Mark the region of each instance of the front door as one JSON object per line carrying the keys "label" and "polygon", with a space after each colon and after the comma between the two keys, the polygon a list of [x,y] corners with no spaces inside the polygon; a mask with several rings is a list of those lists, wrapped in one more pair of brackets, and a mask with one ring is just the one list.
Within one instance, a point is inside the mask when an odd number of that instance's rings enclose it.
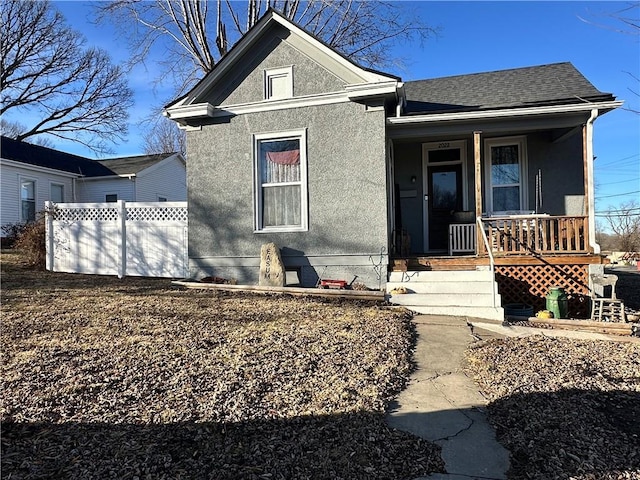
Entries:
{"label": "front door", "polygon": [[425,195],[425,211],[424,227],[425,251],[429,252],[448,251],[449,226],[453,221],[454,213],[463,210],[465,205],[464,192],[464,171],[465,145],[464,140],[454,142],[441,142],[424,145],[423,156],[424,161]]}

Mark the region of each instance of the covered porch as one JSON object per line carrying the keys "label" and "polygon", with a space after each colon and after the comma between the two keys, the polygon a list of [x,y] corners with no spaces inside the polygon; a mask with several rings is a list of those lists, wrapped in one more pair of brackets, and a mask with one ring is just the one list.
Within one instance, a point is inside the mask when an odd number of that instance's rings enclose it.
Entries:
{"label": "covered porch", "polygon": [[[570,317],[586,319],[589,315],[589,275],[595,265],[603,264],[595,238],[591,137],[592,122],[590,113],[577,116],[553,118],[531,124],[530,119],[510,119],[508,125],[494,121],[478,130],[479,125],[448,125],[448,130],[435,137],[426,125],[411,130],[404,126],[392,132],[397,136],[390,141],[390,174],[393,180],[393,191],[389,195],[392,213],[390,248],[391,256],[390,269],[397,271],[490,269],[494,274],[503,305],[520,302],[532,305],[535,311],[545,309],[545,297],[551,286],[563,286],[570,299]],[[450,132],[465,128],[474,130],[458,133]]]}

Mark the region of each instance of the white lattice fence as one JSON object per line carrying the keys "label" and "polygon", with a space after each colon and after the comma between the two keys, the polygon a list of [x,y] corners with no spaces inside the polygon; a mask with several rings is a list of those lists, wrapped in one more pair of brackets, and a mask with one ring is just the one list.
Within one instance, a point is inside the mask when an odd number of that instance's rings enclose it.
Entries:
{"label": "white lattice fence", "polygon": [[120,201],[116,203],[85,203],[47,204],[47,270],[61,272],[126,276],[139,276],[181,278],[188,276],[188,261],[187,244],[188,238],[187,217],[187,202],[162,202],[146,203]]}

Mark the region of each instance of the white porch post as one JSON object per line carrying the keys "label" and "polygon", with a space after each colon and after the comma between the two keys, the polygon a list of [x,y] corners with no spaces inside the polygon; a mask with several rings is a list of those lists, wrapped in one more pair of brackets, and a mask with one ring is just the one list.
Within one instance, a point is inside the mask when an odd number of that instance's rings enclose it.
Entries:
{"label": "white porch post", "polygon": [[600,254],[600,246],[596,243],[595,236],[595,203],[594,192],[595,188],[594,175],[593,132],[593,123],[598,115],[598,109],[592,109],[590,117],[583,127],[583,157],[585,182],[584,204],[585,214],[587,216],[588,228],[586,233],[585,246],[590,246],[593,250],[594,254]]}

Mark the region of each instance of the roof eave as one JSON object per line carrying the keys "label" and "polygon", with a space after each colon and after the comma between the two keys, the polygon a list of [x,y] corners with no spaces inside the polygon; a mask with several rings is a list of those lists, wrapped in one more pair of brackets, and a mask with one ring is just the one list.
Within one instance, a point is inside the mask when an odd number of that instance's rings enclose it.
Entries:
{"label": "roof eave", "polygon": [[605,113],[623,105],[624,101],[609,101],[605,102],[582,103],[578,104],[545,106],[484,110],[478,111],[446,113],[441,113],[421,114],[408,116],[392,117],[387,118],[388,125],[398,125],[437,122],[477,120],[497,118],[504,118],[525,117],[543,115],[585,112],[596,109]]}

